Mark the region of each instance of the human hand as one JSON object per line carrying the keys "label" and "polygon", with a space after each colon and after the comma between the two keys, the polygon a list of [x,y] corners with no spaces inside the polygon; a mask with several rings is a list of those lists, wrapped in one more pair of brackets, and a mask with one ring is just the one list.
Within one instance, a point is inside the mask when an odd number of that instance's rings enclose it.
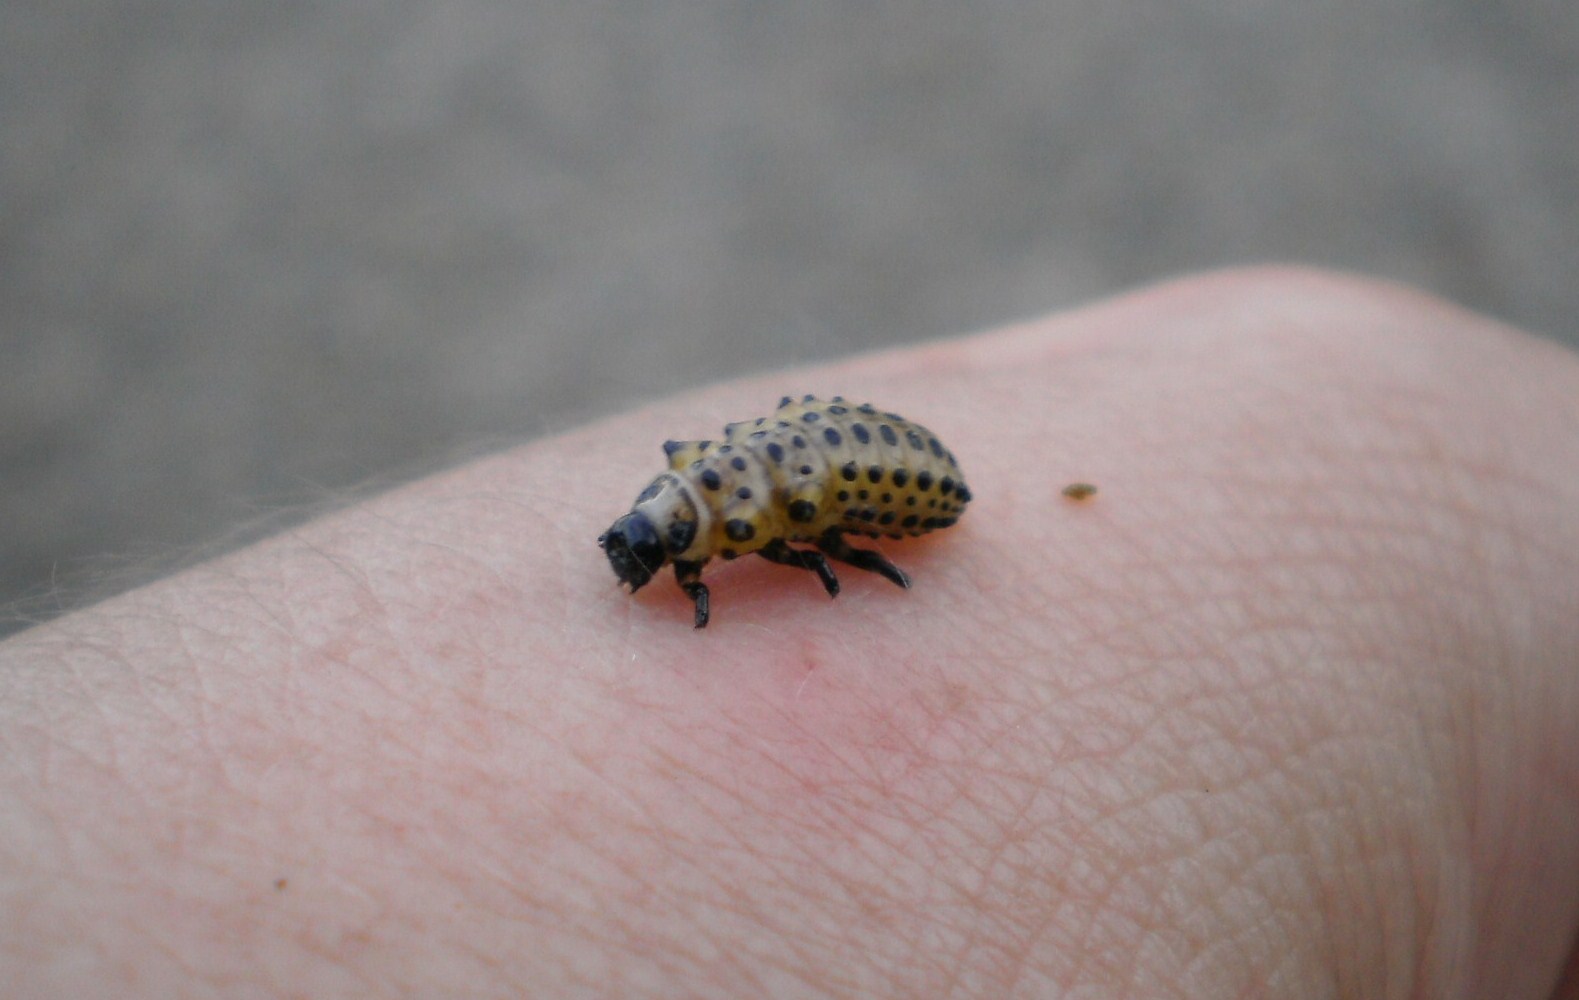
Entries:
{"label": "human hand", "polygon": [[[1579,366],[1571,354],[1412,292],[1306,271],[1249,271],[1193,279],[1024,327],[724,386],[449,471],[0,644],[1,960],[16,996],[837,996],[1234,997],[1579,996]],[[910,592],[854,571],[833,603],[806,573],[753,560],[709,568],[713,624],[693,632],[688,599],[665,577],[632,598],[619,590],[593,540],[660,465],[663,438],[702,436],[801,391],[869,399],[932,426],[958,454],[976,498],[958,527],[883,550],[915,580]],[[1078,504],[1059,492],[1078,479],[1101,488]]]}

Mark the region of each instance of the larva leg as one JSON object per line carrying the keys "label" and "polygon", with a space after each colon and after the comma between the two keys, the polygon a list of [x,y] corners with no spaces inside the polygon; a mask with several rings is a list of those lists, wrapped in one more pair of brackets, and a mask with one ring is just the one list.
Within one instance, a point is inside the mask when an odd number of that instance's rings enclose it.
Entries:
{"label": "larva leg", "polygon": [[695,609],[694,628],[699,629],[707,626],[710,615],[710,597],[708,587],[700,581],[700,574],[704,563],[676,561],[674,565],[676,578],[682,590],[694,601]]}
{"label": "larva leg", "polygon": [[774,563],[811,570],[817,574],[829,596],[835,597],[839,594],[840,585],[833,571],[822,554],[812,551],[792,549],[781,538],[758,550],[757,554]]}
{"label": "larva leg", "polygon": [[878,552],[871,550],[856,549],[849,545],[837,529],[830,529],[821,536],[817,543],[819,549],[830,557],[868,571],[877,572],[900,587],[908,589],[911,585],[907,575]]}

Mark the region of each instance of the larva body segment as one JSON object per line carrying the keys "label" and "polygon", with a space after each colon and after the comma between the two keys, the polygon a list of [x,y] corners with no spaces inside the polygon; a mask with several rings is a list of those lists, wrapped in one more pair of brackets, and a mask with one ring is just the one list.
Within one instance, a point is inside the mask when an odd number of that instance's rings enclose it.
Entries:
{"label": "larva body segment", "polygon": [[[837,396],[826,402],[807,395],[798,401],[786,396],[772,416],[727,425],[722,439],[665,442],[670,469],[653,480],[632,506],[599,540],[618,578],[635,592],[665,564],[673,562],[678,583],[696,601],[695,627],[707,625],[710,594],[699,578],[702,566],[715,555],[727,560],[754,553],[771,561],[815,571],[831,596],[839,591],[828,557],[879,573],[902,587],[910,586],[906,575],[877,552],[852,548],[843,537],[848,534],[896,538],[918,535],[954,524],[972,498],[953,454],[926,428],[868,404],[853,407]],[[812,543],[815,550],[790,548],[790,542]]]}

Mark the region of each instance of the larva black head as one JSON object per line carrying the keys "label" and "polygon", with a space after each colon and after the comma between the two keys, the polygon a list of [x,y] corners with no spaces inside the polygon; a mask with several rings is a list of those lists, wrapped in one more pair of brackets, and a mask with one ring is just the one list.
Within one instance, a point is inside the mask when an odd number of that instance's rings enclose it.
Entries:
{"label": "larva black head", "polygon": [[666,561],[666,554],[658,533],[650,519],[639,511],[633,511],[615,521],[608,531],[598,538],[620,583],[628,585],[633,593],[649,582]]}

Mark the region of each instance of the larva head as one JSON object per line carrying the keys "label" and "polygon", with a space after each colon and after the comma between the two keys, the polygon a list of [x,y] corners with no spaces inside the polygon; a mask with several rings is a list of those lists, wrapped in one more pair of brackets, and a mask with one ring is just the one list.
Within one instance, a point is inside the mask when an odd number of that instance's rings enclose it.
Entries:
{"label": "larva head", "polygon": [[647,583],[668,560],[679,558],[698,536],[699,513],[697,505],[680,479],[672,473],[662,473],[637,498],[630,512],[617,520],[599,539],[617,577],[634,592]]}
{"label": "larva head", "polygon": [[649,582],[666,561],[666,554],[658,533],[651,520],[642,512],[634,510],[618,519],[598,540],[606,554],[615,574],[622,584],[629,585],[632,594]]}

